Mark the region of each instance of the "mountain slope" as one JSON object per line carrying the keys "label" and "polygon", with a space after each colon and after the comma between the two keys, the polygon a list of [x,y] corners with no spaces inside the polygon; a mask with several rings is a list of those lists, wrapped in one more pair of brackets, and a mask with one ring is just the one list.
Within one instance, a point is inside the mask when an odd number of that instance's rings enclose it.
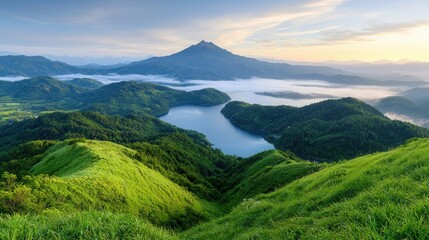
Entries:
{"label": "mountain slope", "polygon": [[226,174],[227,183],[226,184],[225,189],[232,188],[225,192],[222,197],[223,202],[230,208],[236,206],[243,201],[254,197],[259,194],[271,192],[295,180],[322,169],[322,165],[307,161],[302,160],[290,153],[286,153],[278,150],[271,150],[269,151],[262,152],[240,162]]}
{"label": "mountain slope", "polygon": [[[129,213],[147,219],[156,224],[177,224],[188,225],[195,224],[192,220],[197,221],[209,217],[212,206],[168,179],[156,171],[149,168],[133,158],[135,151],[113,143],[90,140],[71,140],[58,143],[49,149],[46,156],[29,170],[34,176],[27,179],[25,186],[32,189],[28,197],[32,202],[19,205],[4,204],[6,212],[11,211],[37,212],[39,208],[43,206],[48,209],[56,209],[67,212],[101,209],[105,211]],[[48,174],[49,176],[38,174]]]}
{"label": "mountain slope", "polygon": [[429,139],[414,140],[388,152],[374,154],[328,166],[320,171],[297,180],[274,192],[245,201],[226,216],[195,227],[180,236],[185,239],[213,239],[213,235],[220,239],[425,239],[429,238],[428,205],[429,164],[427,157],[429,153]]}
{"label": "mountain slope", "polygon": [[429,106],[429,88],[414,88],[401,93],[400,96],[387,97],[379,100],[375,105],[376,108],[390,117],[400,119],[411,122],[417,125],[429,128],[429,111],[427,110]]}
{"label": "mountain slope", "polygon": [[0,56],[0,76],[22,76],[31,77],[50,76],[63,74],[82,73],[87,73],[87,71],[58,61],[52,61],[46,58],[39,56],[13,56]]}
{"label": "mountain slope", "polygon": [[277,148],[290,150],[304,158],[320,161],[332,161],[352,158],[363,154],[386,150],[399,145],[409,138],[429,136],[429,130],[410,124],[398,121],[392,121],[372,107],[356,99],[350,98],[335,100],[329,100],[299,108],[284,106],[270,106],[252,105],[240,102],[229,102],[221,112],[235,125],[246,130],[262,135],[269,141],[273,143]]}
{"label": "mountain slope", "polygon": [[166,87],[148,83],[128,82],[111,83],[103,87],[82,95],[82,98],[86,100],[84,109],[110,114],[125,115],[147,113],[158,116],[168,113],[169,109],[176,106],[185,105],[212,106],[224,103],[231,99],[228,95],[215,89],[204,89],[196,91],[188,92],[173,89]]}
{"label": "mountain slope", "polygon": [[[38,141],[31,144],[26,142],[36,140],[64,140],[70,138],[82,138],[108,141],[125,144],[136,150],[135,158],[147,166],[161,173],[172,181],[184,187],[201,197],[208,199],[217,199],[219,194],[216,184],[218,180],[217,175],[225,169],[235,163],[235,159],[229,156],[225,156],[221,151],[212,149],[211,145],[202,134],[191,131],[179,129],[156,118],[148,115],[137,117],[127,118],[116,116],[108,116],[97,113],[87,112],[80,112],[62,113],[44,114],[35,119],[30,119],[0,128],[0,173],[3,166],[5,170],[20,174],[29,170],[29,164],[36,162],[38,158],[33,158],[33,155],[39,155],[44,151],[38,151]],[[32,151],[36,153],[31,155]]]}
{"label": "mountain slope", "polygon": [[216,80],[230,80],[238,78],[264,77],[267,78],[282,79],[303,74],[311,74],[332,75],[341,74],[342,71],[327,67],[309,66],[296,66],[283,63],[270,63],[236,55],[209,42],[202,41],[177,53],[164,57],[154,57],[146,60],[135,62],[125,66],[108,70],[108,72],[113,72],[121,74],[143,74],[168,75],[183,80],[193,79]]}
{"label": "mountain slope", "polygon": [[78,239],[140,239],[155,240],[162,239],[164,240],[177,239],[171,232],[153,225],[134,216],[123,214],[115,214],[104,212],[81,212],[69,214],[59,213],[54,213],[42,215],[8,215],[0,217],[0,224],[2,227],[0,230],[0,239],[67,239],[73,238]]}
{"label": "mountain slope", "polygon": [[415,103],[421,107],[426,108],[428,108],[429,106],[429,88],[414,88],[401,93],[401,95],[411,100]]}
{"label": "mountain slope", "polygon": [[415,113],[422,113],[422,109],[419,108],[415,103],[408,99],[404,97],[397,96],[393,96],[391,97],[387,97],[379,100],[375,106],[378,109],[382,112],[386,113],[387,112],[392,112],[407,115]]}
{"label": "mountain slope", "polygon": [[35,77],[32,78],[14,82],[2,82],[0,85],[1,86],[0,93],[0,97],[7,97],[18,100],[36,101],[40,100],[45,101],[60,101],[66,98],[77,98],[82,93],[86,91],[86,90],[80,87],[67,84],[63,82],[53,78],[49,77]]}
{"label": "mountain slope", "polygon": [[394,118],[404,119],[413,123],[420,126],[429,127],[429,113],[424,106],[424,104],[418,105],[409,99],[404,97],[398,96],[394,96],[392,97],[387,97],[379,100],[375,105],[376,108],[382,112],[387,116]]}
{"label": "mountain slope", "polygon": [[138,143],[130,144],[129,147],[137,151],[135,158],[151,168],[156,170],[174,182],[184,187],[199,196],[211,200],[220,198],[220,186],[223,181],[221,174],[226,170],[238,162],[234,157],[224,155],[219,149],[213,149],[210,145],[199,142],[199,138],[192,138],[188,135],[176,133],[155,139],[149,143]]}

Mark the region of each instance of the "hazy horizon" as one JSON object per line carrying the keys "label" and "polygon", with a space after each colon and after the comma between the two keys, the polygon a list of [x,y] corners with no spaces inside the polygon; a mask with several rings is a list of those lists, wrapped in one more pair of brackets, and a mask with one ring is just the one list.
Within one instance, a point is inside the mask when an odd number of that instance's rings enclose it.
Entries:
{"label": "hazy horizon", "polygon": [[[102,1],[98,0],[84,1],[24,1],[1,1],[0,19],[4,24],[0,26],[0,30],[5,33],[0,42],[0,51],[29,55],[132,59],[148,56],[164,56],[178,51],[202,40],[211,41],[237,54],[251,57],[291,61],[323,62],[328,61],[363,61],[370,62],[382,60],[397,61],[404,59],[411,61],[428,61],[429,43],[429,18],[427,14],[429,3],[421,0],[403,1],[311,0],[298,1],[294,0],[246,1],[184,1],[180,2],[127,0],[123,1]],[[116,63],[111,61],[105,64]]]}

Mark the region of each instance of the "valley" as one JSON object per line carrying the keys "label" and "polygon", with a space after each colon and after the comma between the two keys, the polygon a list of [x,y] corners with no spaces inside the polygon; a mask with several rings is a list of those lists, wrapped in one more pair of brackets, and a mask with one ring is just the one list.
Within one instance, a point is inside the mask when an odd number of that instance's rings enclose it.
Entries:
{"label": "valley", "polygon": [[[375,79],[330,67],[267,62],[234,54],[210,42],[202,41],[176,53],[134,62],[101,67],[93,65],[78,67],[41,57],[19,56],[0,56],[0,143],[0,239],[428,239],[429,130],[427,124],[428,83],[422,80]],[[399,116],[407,116],[409,121],[400,121]]]}

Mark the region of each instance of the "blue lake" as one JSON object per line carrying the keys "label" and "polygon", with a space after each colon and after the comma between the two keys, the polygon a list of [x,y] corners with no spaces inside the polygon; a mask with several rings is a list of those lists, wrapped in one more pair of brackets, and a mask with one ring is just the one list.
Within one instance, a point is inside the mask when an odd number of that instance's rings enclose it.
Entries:
{"label": "blue lake", "polygon": [[268,149],[274,149],[273,145],[264,140],[262,137],[250,134],[232,125],[220,112],[224,105],[220,105],[212,107],[207,107],[185,106],[172,108],[168,114],[159,118],[162,120],[185,129],[194,130],[204,134],[210,142],[214,145],[213,147],[221,149],[224,153],[243,157],[247,157]]}

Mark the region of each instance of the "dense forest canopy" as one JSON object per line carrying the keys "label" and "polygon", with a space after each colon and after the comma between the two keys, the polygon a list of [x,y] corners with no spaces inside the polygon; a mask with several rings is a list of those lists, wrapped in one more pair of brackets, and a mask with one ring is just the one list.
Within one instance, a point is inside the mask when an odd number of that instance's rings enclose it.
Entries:
{"label": "dense forest canopy", "polygon": [[350,98],[335,100],[328,100],[299,108],[284,106],[269,106],[253,105],[241,102],[229,102],[221,112],[235,125],[245,130],[262,135],[280,149],[289,150],[306,159],[321,161],[332,161],[352,158],[361,155],[378,151],[384,151],[402,144],[408,139],[415,137],[429,137],[429,130],[404,122],[390,120],[374,108],[356,99]]}

